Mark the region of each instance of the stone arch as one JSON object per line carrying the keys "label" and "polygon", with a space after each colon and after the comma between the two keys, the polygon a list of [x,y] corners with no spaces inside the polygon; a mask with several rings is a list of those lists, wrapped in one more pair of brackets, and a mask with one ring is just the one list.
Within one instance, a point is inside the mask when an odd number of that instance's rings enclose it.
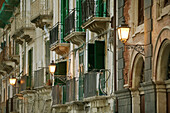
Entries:
{"label": "stone arch", "polygon": [[144,60],[142,55],[141,54],[137,54],[135,57],[132,70],[132,89],[136,89],[140,87],[141,77],[142,71],[144,64]]}
{"label": "stone arch", "polygon": [[144,101],[143,100],[144,96],[144,92],[145,91],[141,90],[140,82],[141,83],[145,81],[142,81],[142,75],[144,79],[144,72],[143,74],[144,68],[144,56],[143,58],[142,54],[138,53],[138,55],[137,53],[134,59],[132,71],[132,76],[131,74],[132,80],[132,84],[130,90],[131,88],[132,102],[132,112],[135,113],[140,113],[142,108],[143,111],[145,109],[140,105],[144,105]]}
{"label": "stone arch", "polygon": [[167,63],[169,58],[170,52],[170,40],[167,40],[167,39],[163,41],[160,48],[158,55],[157,64],[157,71],[156,69],[157,73],[156,71],[157,75],[157,80],[156,78],[157,82],[164,82],[166,79],[167,71],[168,63]]}
{"label": "stone arch", "polygon": [[154,49],[153,54],[153,74],[152,78],[153,76],[153,81],[158,81],[157,76],[159,76],[157,72],[158,66],[158,60],[160,49],[162,45],[165,40],[170,40],[170,27],[169,26],[165,26],[164,29],[163,27],[159,34],[154,45],[153,44]]}
{"label": "stone arch", "polygon": [[170,27],[165,26],[160,32],[157,38],[156,42],[154,46],[153,57],[153,65],[154,69],[153,80],[155,81],[156,87],[156,91],[157,109],[157,113],[166,113],[167,111],[170,112],[169,106],[168,108],[167,105],[170,105],[170,104],[168,100],[170,99],[170,88],[169,90],[170,84],[170,79],[168,80],[167,81],[168,67],[168,62],[170,55]]}

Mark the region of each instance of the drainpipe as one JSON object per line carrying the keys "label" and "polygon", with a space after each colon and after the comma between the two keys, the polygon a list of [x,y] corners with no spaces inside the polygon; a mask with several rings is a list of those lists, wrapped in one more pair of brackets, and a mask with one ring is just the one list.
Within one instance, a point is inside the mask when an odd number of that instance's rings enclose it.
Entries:
{"label": "drainpipe", "polygon": [[[113,60],[114,64],[114,92],[118,91],[117,90],[117,76],[116,78],[117,74],[116,72],[117,68],[116,57],[116,0],[114,0],[114,12],[113,10],[114,14],[114,18],[113,23],[114,32],[113,36],[114,38],[113,39],[114,53],[113,52],[114,58],[114,62]],[[119,112],[118,111],[118,101],[116,97],[115,102],[115,106],[114,107],[115,109],[115,113]]]}
{"label": "drainpipe", "polygon": [[116,70],[117,70],[116,63],[116,0],[114,0],[114,20],[113,21],[114,25],[113,23],[114,31],[114,36],[112,37],[114,37],[113,41],[114,51],[113,55],[114,53],[114,82],[115,80],[114,85],[114,89],[116,92],[117,88],[117,83]]}

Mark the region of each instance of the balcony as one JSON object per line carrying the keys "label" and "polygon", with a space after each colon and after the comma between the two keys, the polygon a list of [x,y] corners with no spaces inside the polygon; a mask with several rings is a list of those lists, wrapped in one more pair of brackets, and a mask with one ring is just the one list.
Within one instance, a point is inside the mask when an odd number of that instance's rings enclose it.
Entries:
{"label": "balcony", "polygon": [[[38,89],[43,88],[46,86],[51,86],[51,82],[50,75],[48,71],[48,69],[42,68],[42,69],[35,71],[34,72],[34,89]],[[45,79],[46,77],[46,81]]]}
{"label": "balcony", "polygon": [[20,89],[21,87],[20,93],[29,92],[33,92],[31,91],[32,87],[32,79],[31,81],[32,77],[31,76],[27,76],[25,75],[21,77],[20,84]]}
{"label": "balcony", "polygon": [[72,78],[74,79],[67,80],[66,83],[66,102],[69,102],[77,100],[76,99],[76,78]]}
{"label": "balcony", "polygon": [[56,86],[52,86],[52,106],[58,105],[61,104],[65,104],[66,100],[66,87],[64,84],[63,86],[55,85]]}
{"label": "balcony", "polygon": [[56,53],[57,54],[62,55],[62,56],[68,53],[69,51],[70,44],[64,41],[65,40],[60,37],[62,36],[59,36],[60,32],[59,31],[62,25],[57,24],[50,32],[50,44],[51,48],[50,49],[51,51],[55,51]]}
{"label": "balcony", "polygon": [[65,25],[64,33],[66,34],[64,34],[65,36],[64,40],[67,41],[69,41],[73,43],[74,44],[78,45],[78,46],[82,45],[85,41],[86,37],[86,33],[84,32],[83,31],[79,25],[79,18],[81,17],[77,18],[76,19],[76,14],[79,12],[75,9],[73,9],[73,10],[69,12],[70,13],[66,16],[65,21],[65,23],[68,23],[66,24]]}
{"label": "balcony", "polygon": [[105,95],[104,91],[106,90],[105,87],[106,89],[105,74],[106,73],[100,73],[100,74],[94,71],[91,71],[84,75],[84,98],[88,98],[84,100],[86,100],[91,97],[93,97]]}
{"label": "balcony", "polygon": [[17,13],[15,16],[15,17],[12,22],[11,29],[12,38],[14,38],[17,43],[21,44],[23,43],[23,39],[24,40],[29,43],[35,36],[35,29],[33,25],[31,24],[30,19],[30,12],[23,11],[22,13]]}
{"label": "balcony", "polygon": [[2,67],[0,72],[3,73],[5,72],[10,73],[13,69],[15,66],[15,61],[12,56],[13,53],[11,52],[13,52],[11,47],[4,47],[2,52],[0,54],[0,61],[1,67]]}
{"label": "balcony", "polygon": [[89,30],[98,34],[99,34],[105,31],[107,28],[110,21],[110,17],[106,17],[110,15],[107,14],[106,6],[107,7],[105,2],[107,1],[95,0],[83,0],[82,3],[82,19],[83,23],[82,28],[85,29],[89,29]]}
{"label": "balcony", "polygon": [[51,25],[52,25],[53,9],[53,5],[52,1],[54,0],[36,0],[32,2],[31,5],[31,22],[34,23],[35,23],[36,27],[38,27],[42,29],[44,29],[44,25],[48,26],[47,27]]}

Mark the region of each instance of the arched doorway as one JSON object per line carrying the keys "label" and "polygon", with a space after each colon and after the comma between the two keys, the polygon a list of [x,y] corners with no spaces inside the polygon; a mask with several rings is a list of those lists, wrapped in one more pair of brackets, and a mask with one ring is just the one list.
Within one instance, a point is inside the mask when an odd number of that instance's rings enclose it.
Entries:
{"label": "arched doorway", "polygon": [[157,112],[160,113],[170,113],[170,40],[165,39],[162,43],[159,50],[157,61],[157,71],[156,69],[157,76],[156,83],[157,99]]}
{"label": "arched doorway", "polygon": [[132,76],[132,85],[131,89],[132,101],[132,113],[145,113],[145,101],[143,87],[142,89],[141,85],[144,81],[144,60],[142,55],[141,54],[137,54],[134,61],[133,65]]}

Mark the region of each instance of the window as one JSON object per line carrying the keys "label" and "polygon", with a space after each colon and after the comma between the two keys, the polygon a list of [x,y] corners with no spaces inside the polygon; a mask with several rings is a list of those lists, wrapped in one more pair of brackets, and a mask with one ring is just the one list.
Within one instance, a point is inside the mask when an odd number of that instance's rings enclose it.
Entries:
{"label": "window", "polygon": [[156,16],[158,21],[162,19],[164,17],[165,17],[166,14],[168,16],[170,9],[170,0],[157,0],[156,3],[157,4],[156,7]]}
{"label": "window", "polygon": [[170,4],[170,0],[164,0],[164,7]]}
{"label": "window", "polygon": [[144,0],[139,0],[138,3],[138,25],[140,25],[144,23]]}

